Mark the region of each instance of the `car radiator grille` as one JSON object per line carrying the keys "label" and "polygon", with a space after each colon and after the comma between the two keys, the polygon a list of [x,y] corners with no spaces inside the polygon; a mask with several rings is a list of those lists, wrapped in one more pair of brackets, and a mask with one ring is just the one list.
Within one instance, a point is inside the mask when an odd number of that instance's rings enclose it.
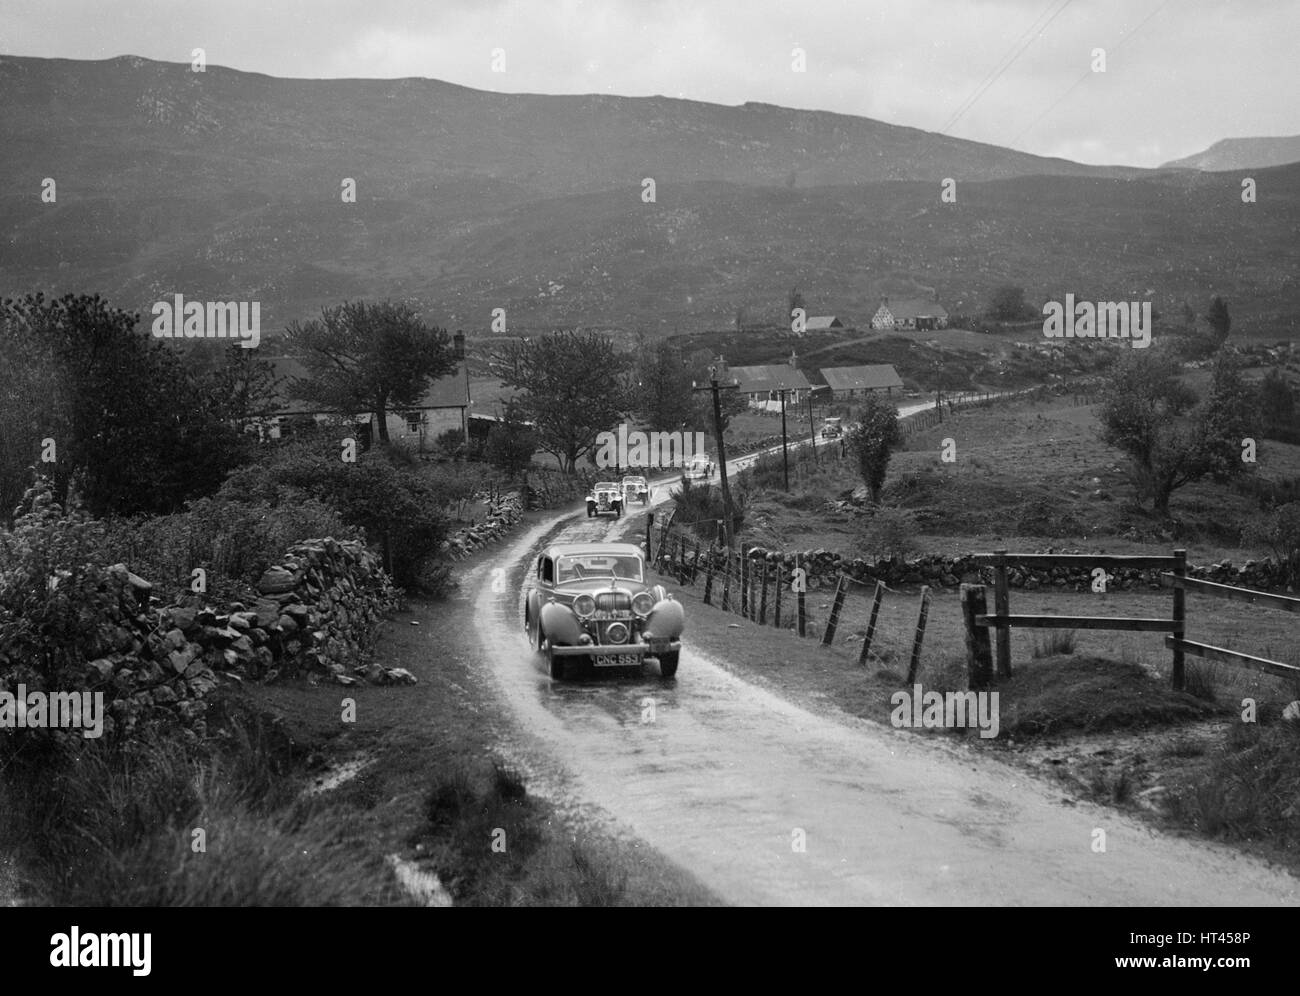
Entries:
{"label": "car radiator grille", "polygon": [[597,611],[631,611],[632,598],[630,593],[618,591],[620,592],[603,592],[595,595],[595,603]]}

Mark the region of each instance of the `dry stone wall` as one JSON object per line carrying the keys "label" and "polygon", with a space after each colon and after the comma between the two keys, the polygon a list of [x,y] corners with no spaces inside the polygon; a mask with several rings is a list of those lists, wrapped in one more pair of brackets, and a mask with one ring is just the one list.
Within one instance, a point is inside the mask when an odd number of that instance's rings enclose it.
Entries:
{"label": "dry stone wall", "polygon": [[263,681],[303,674],[310,680],[355,684],[363,678],[378,683],[414,683],[414,676],[403,669],[385,669],[366,664],[381,618],[397,606],[397,594],[375,556],[359,542],[326,538],[298,543],[257,582],[257,599],[217,607],[201,603],[200,596],[179,605],[159,606],[151,583],[118,564],[107,569],[115,587],[102,612],[98,655],[87,664],[88,690],[105,692],[108,715],[104,732],[129,732],[144,716],[161,707],[201,737],[206,696],[217,686],[218,674]]}

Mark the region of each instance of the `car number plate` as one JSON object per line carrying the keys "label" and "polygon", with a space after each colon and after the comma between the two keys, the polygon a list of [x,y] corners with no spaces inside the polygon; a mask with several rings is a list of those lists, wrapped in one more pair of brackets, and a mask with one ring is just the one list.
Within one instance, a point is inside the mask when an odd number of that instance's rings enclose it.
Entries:
{"label": "car number plate", "polygon": [[595,655],[595,666],[633,666],[638,665],[641,661],[640,656],[635,654],[617,654],[613,655]]}

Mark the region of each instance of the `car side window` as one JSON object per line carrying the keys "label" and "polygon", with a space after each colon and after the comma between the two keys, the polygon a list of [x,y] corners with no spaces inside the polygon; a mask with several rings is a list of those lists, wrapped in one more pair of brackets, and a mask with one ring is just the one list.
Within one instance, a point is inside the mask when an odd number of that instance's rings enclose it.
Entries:
{"label": "car side window", "polygon": [[550,583],[554,583],[554,571],[553,562],[550,558],[542,557],[539,562],[539,577],[543,582]]}

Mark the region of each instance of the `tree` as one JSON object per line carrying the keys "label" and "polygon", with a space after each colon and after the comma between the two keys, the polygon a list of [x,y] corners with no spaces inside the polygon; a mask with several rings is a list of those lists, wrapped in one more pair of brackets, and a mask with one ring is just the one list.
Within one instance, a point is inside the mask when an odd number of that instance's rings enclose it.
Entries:
{"label": "tree", "polygon": [[991,295],[986,317],[992,320],[1007,321],[1018,321],[1032,316],[1033,310],[1025,301],[1025,291],[1023,287],[1006,284],[995,288]]}
{"label": "tree", "polygon": [[1300,441],[1300,436],[1295,439],[1289,438],[1295,431],[1296,401],[1294,393],[1287,379],[1280,369],[1272,368],[1259,383],[1256,405],[1263,425],[1262,431],[1266,436],[1284,441]]}
{"label": "tree", "polygon": [[345,302],[341,305],[322,309],[321,319],[288,325],[285,338],[288,351],[302,362],[308,375],[294,380],[291,388],[295,396],[349,416],[371,411],[377,420],[379,441],[388,446],[387,413],[417,406],[432,381],[456,371],[457,363],[446,329],[428,326],[407,304]]}
{"label": "tree", "polygon": [[227,472],[244,459],[254,442],[241,431],[240,418],[265,409],[271,378],[267,364],[249,357],[237,346],[227,347],[222,365],[195,371],[175,345],[139,333],[138,316],[110,307],[100,296],[69,295],[51,300],[40,294],[0,302],[0,361],[5,367],[5,386],[0,395],[0,420],[5,428],[0,445],[0,514],[8,515],[29,471],[48,452],[51,458],[40,464],[53,480],[56,497],[62,501],[73,484],[93,515],[174,512],[186,500],[215,492]]}
{"label": "tree", "polygon": [[613,431],[628,406],[627,359],[616,353],[610,338],[593,332],[564,331],[536,338],[512,340],[492,356],[493,369],[504,385],[521,391],[515,398],[520,416],[534,424],[539,448],[555,456],[566,473],[574,473],[579,459],[593,449],[599,432]]}
{"label": "tree", "polygon": [[1210,394],[1199,416],[1199,436],[1208,473],[1216,482],[1223,483],[1243,472],[1245,465],[1241,458],[1243,440],[1258,435],[1259,425],[1255,391],[1242,379],[1240,362],[1230,349],[1219,351],[1213,363]]}
{"label": "tree", "polygon": [[802,294],[797,287],[792,287],[788,297],[788,305],[786,313],[783,317],[782,325],[788,327],[792,318],[793,312],[796,308],[804,310],[806,315],[806,305]]}
{"label": "tree", "polygon": [[1211,301],[1209,309],[1205,317],[1210,326],[1216,341],[1221,344],[1228,336],[1231,325],[1231,320],[1226,302],[1216,294]]}
{"label": "tree", "polygon": [[513,478],[528,467],[537,448],[537,436],[519,415],[518,406],[511,401],[506,404],[502,421],[493,426],[488,435],[484,454],[487,461]]}
{"label": "tree", "polygon": [[883,402],[874,395],[869,395],[862,408],[859,423],[846,434],[846,443],[850,452],[856,457],[863,480],[870,491],[872,501],[878,504],[892,451],[902,445],[903,439],[895,407]]}
{"label": "tree", "polygon": [[1230,357],[1217,367],[1210,396],[1206,403],[1196,408],[1197,396],[1182,382],[1176,359],[1159,351],[1130,351],[1115,366],[1101,408],[1104,442],[1123,451],[1130,458],[1132,478],[1141,498],[1150,498],[1154,512],[1167,516],[1171,492],[1210,473],[1222,479],[1241,471],[1241,440],[1248,430],[1249,396],[1242,387]]}
{"label": "tree", "polygon": [[644,344],[637,354],[632,375],[634,385],[630,404],[652,431],[676,431],[695,416],[691,374],[680,351],[665,340]]}

